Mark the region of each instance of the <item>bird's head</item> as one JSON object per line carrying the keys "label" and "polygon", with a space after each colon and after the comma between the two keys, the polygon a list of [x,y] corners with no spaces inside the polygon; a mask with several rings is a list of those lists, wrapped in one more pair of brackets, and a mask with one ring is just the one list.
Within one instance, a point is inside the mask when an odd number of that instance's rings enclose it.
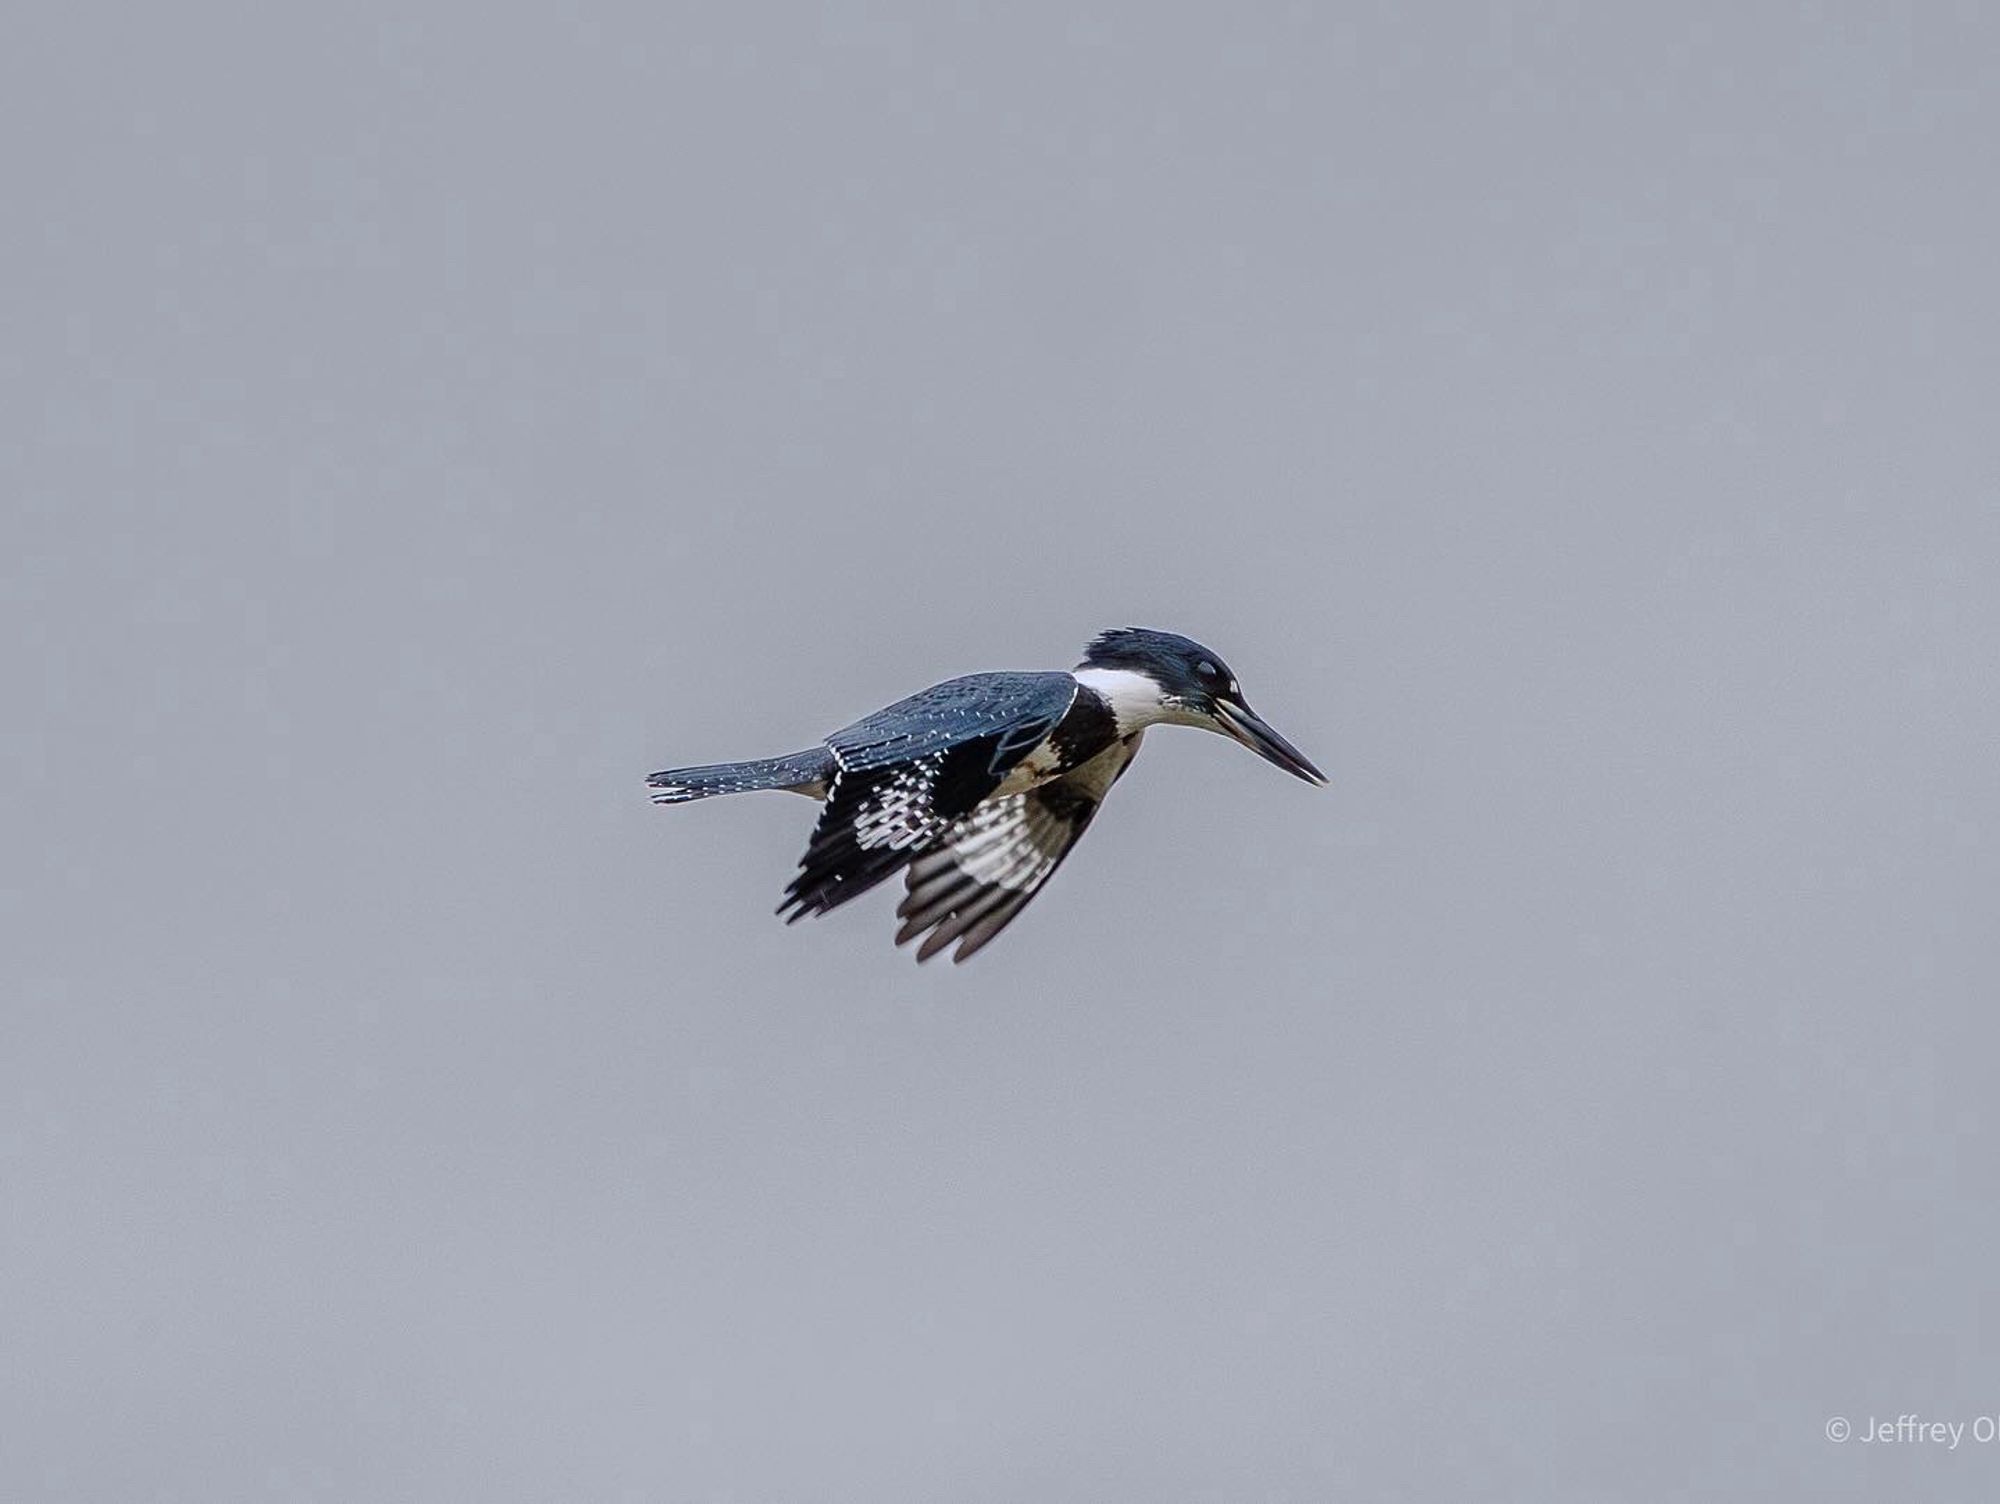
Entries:
{"label": "bird's head", "polygon": [[1076,677],[1108,698],[1123,732],[1162,722],[1196,726],[1230,736],[1284,770],[1311,783],[1326,784],[1326,776],[1247,705],[1234,674],[1218,655],[1195,641],[1173,633],[1130,627],[1103,632],[1087,646]]}

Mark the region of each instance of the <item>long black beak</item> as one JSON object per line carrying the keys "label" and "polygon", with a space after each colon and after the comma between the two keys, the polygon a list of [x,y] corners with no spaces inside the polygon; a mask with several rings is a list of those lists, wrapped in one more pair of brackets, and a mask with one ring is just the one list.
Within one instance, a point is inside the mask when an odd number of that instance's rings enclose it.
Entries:
{"label": "long black beak", "polygon": [[1220,699],[1216,703],[1217,721],[1231,736],[1276,766],[1310,783],[1326,785],[1328,778],[1288,741],[1247,706]]}

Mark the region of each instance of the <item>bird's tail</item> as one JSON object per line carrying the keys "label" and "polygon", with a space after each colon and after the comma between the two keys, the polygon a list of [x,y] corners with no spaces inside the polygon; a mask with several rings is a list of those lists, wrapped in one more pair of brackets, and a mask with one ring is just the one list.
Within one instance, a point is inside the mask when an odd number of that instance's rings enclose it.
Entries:
{"label": "bird's tail", "polygon": [[672,804],[720,795],[762,790],[785,790],[815,795],[822,794],[832,768],[831,752],[822,747],[781,757],[667,770],[653,774],[647,779],[655,803]]}

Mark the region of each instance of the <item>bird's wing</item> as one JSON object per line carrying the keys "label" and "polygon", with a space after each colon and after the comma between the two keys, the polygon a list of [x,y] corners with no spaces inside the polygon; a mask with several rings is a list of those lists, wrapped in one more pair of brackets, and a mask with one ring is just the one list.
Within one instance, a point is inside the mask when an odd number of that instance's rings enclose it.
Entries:
{"label": "bird's wing", "polygon": [[861,771],[902,763],[958,747],[974,738],[988,739],[990,771],[1002,774],[1037,744],[1069,709],[1079,686],[1066,672],[1040,673],[989,673],[958,678],[929,687],[828,736],[826,741],[843,771]]}
{"label": "bird's wing", "polygon": [[778,912],[789,922],[839,906],[895,873],[995,790],[1009,771],[1059,724],[1077,689],[1067,673],[981,675],[937,685],[827,737],[836,765],[825,809]]}
{"label": "bird's wing", "polygon": [[897,912],[903,923],[895,939],[899,946],[930,930],[916,954],[921,963],[957,940],[954,962],[963,962],[998,935],[1040,890],[1087,828],[1107,791],[1136,752],[1137,734],[1066,774],[1022,793],[988,799],[952,825],[935,846],[916,857],[906,873],[907,893]]}

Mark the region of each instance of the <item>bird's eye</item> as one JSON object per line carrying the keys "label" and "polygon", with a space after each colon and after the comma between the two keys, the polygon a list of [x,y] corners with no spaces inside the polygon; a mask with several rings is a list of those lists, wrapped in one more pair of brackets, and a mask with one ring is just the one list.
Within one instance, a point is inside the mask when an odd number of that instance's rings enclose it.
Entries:
{"label": "bird's eye", "polygon": [[1219,670],[1213,662],[1206,660],[1201,660],[1196,667],[1197,675],[1203,679],[1212,680],[1219,677]]}

